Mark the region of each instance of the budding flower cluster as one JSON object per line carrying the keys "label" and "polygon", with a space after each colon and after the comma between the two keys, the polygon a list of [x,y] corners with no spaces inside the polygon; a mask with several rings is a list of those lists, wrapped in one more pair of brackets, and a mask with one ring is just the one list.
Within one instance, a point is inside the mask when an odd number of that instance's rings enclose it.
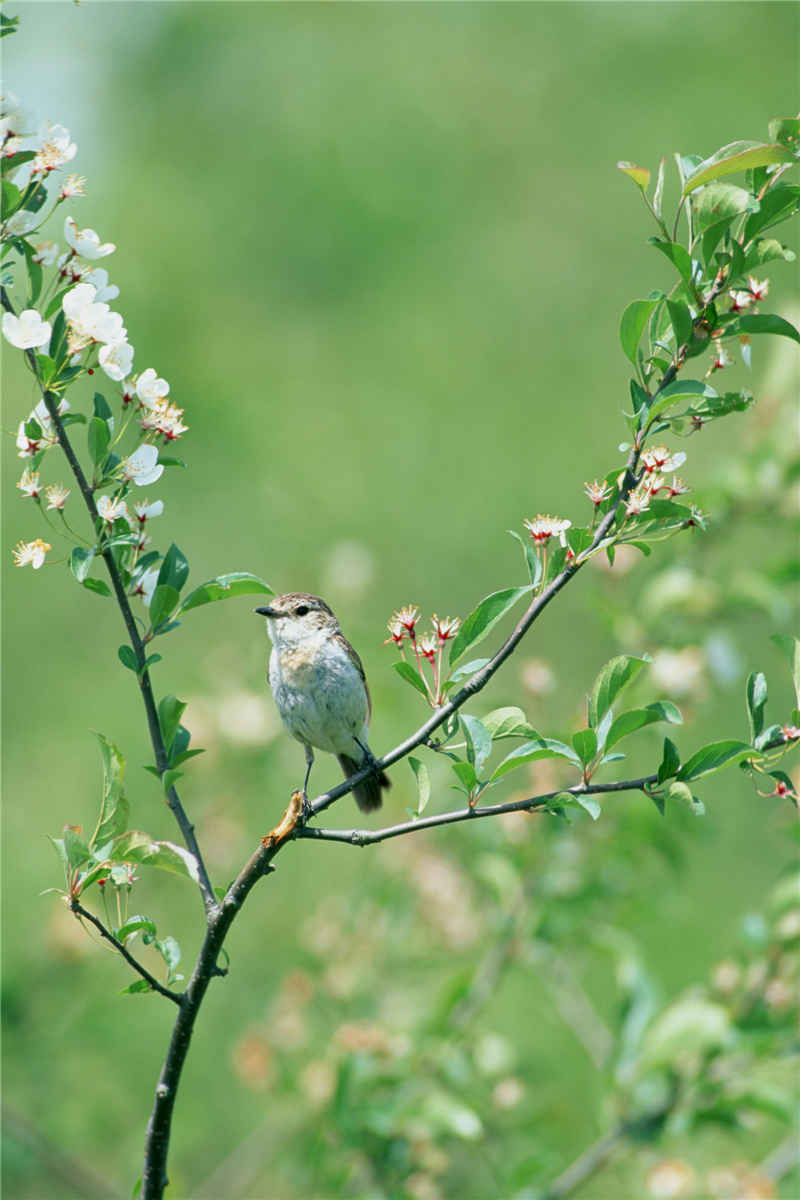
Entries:
{"label": "budding flower cluster", "polygon": [[[382,645],[393,644],[399,647],[401,656],[405,662],[404,643],[408,640],[414,653],[422,682],[425,686],[431,704],[434,708],[444,702],[444,685],[449,677],[449,672],[442,678],[442,652],[445,644],[455,638],[461,624],[460,619],[448,617],[441,619],[434,613],[431,630],[419,635],[415,631],[419,618],[419,609],[415,606],[406,606],[394,614],[388,624],[390,636]],[[428,661],[433,677],[432,687],[423,670],[423,660]]]}

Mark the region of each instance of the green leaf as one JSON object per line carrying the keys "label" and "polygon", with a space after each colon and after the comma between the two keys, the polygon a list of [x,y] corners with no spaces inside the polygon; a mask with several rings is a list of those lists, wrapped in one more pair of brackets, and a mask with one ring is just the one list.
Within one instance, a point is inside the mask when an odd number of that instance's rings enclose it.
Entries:
{"label": "green leaf", "polygon": [[709,158],[702,161],[686,178],[683,189],[683,195],[685,196],[711,181],[737,172],[770,165],[794,161],[794,155],[783,146],[749,141],[740,141],[724,146]]}
{"label": "green leaf", "polygon": [[83,586],[89,590],[103,597],[110,597],[112,594],[110,587],[102,580],[89,577],[83,580]]}
{"label": "green leaf", "polygon": [[736,314],[724,315],[719,318],[720,335],[722,339],[734,336],[761,334],[771,334],[787,337],[800,344],[800,332],[788,321],[776,314],[758,313],[756,314]]}
{"label": "green leaf", "polygon": [[93,463],[97,466],[101,465],[107,457],[110,439],[110,433],[108,425],[101,417],[95,416],[89,420],[87,433],[89,453]]}
{"label": "green leaf", "polygon": [[678,750],[669,738],[664,738],[664,749],[662,761],[658,769],[657,784],[659,786],[667,779],[676,776],[680,766],[680,758]]}
{"label": "green leaf", "polygon": [[589,813],[594,820],[597,820],[601,812],[601,807],[597,799],[592,796],[584,795],[575,792],[574,797],[575,802]]}
{"label": "green leaf", "polygon": [[105,738],[102,734],[96,733],[100,747],[103,765],[103,791],[101,809],[97,827],[91,841],[93,847],[103,846],[107,841],[116,837],[125,831],[129,816],[129,804],[125,796],[123,783],[125,760],[117,746]]}
{"label": "green leaf", "polygon": [[121,928],[116,931],[116,936],[118,940],[122,942],[133,933],[143,930],[146,930],[155,936],[157,928],[154,922],[142,916],[136,916],[129,919]]}
{"label": "green leaf", "polygon": [[179,701],[175,695],[170,693],[161,700],[158,706],[158,712],[159,722],[167,754],[171,752],[180,724],[181,717],[186,707],[186,703]]}
{"label": "green leaf", "polygon": [[80,826],[65,825],[63,832],[63,844],[66,857],[71,868],[80,868],[92,858],[91,848],[87,840],[83,835]]}
{"label": "green leaf", "polygon": [[416,812],[417,816],[421,815],[429,801],[431,789],[429,774],[426,765],[410,755],[408,761],[415,775],[417,783],[419,796],[418,806]]}
{"label": "green leaf", "polygon": [[539,739],[539,734],[528,722],[524,713],[520,708],[513,706],[497,708],[483,718],[483,724],[493,741],[513,737],[526,737],[530,739]]}
{"label": "green leaf", "polygon": [[449,675],[448,683],[454,683],[466,677],[474,674],[488,664],[491,660],[487,658],[474,660],[458,668]]}
{"label": "green leaf", "polygon": [[234,573],[220,576],[200,586],[187,596],[178,610],[177,615],[209,603],[247,594],[264,594],[272,596],[276,593],[267,583],[255,576],[248,573]]}
{"label": "green leaf", "polygon": [[666,798],[672,801],[679,803],[690,810],[697,816],[704,815],[705,809],[703,804],[692,794],[691,790],[685,783],[678,781],[673,781],[669,786],[667,793]]}
{"label": "green leaf", "polygon": [[661,702],[639,709],[629,710],[621,714],[613,721],[605,744],[609,748],[636,731],[651,724],[662,721],[678,724],[682,723],[682,717],[676,706],[670,702]]}
{"label": "green leaf", "polygon": [[715,772],[727,765],[753,756],[754,750],[749,744],[734,740],[722,740],[708,745],[697,751],[679,770],[677,778],[682,781],[695,779]]}
{"label": "green leaf", "polygon": [[169,548],[160,567],[156,585],[166,585],[174,589],[179,593],[183,588],[189,573],[189,565],[187,560],[176,544],[172,543]]}
{"label": "green leaf", "polygon": [[800,640],[792,635],[778,633],[771,636],[770,640],[778,647],[790,665],[798,702],[800,707]]}
{"label": "green leaf", "polygon": [[579,758],[584,766],[587,766],[592,760],[597,752],[598,744],[597,732],[592,727],[575,732],[572,736],[572,744]]}
{"label": "green leaf", "polygon": [[180,595],[178,589],[166,584],[157,584],[153,592],[149,608],[149,613],[151,625],[153,630],[169,619],[173,614],[180,601]]}
{"label": "green leaf", "polygon": [[424,696],[428,699],[428,691],[421,675],[410,663],[404,661],[400,661],[392,664],[397,673],[414,687]]}
{"label": "green leaf", "polygon": [[676,347],[679,348],[688,343],[691,339],[693,331],[693,320],[687,304],[681,300],[672,300],[668,298],[666,303],[675,337]]}
{"label": "green leaf", "polygon": [[111,858],[115,861],[121,861],[153,866],[173,872],[198,882],[199,877],[197,863],[193,855],[183,848],[166,841],[156,842],[147,834],[141,831],[129,831],[114,840]]}
{"label": "green leaf", "polygon": [[118,649],[118,656],[123,665],[132,671],[138,676],[139,670],[139,663],[135,653],[130,645],[126,644],[122,644]]}
{"label": "green leaf", "polygon": [[519,542],[522,547],[531,583],[535,589],[538,585],[542,576],[542,564],[536,552],[535,546],[530,539],[523,538],[519,533],[513,530],[507,531]]}
{"label": "green leaf", "polygon": [[694,293],[693,267],[691,256],[684,246],[677,242],[665,241],[656,237],[647,238],[647,244],[655,246],[671,261],[691,292]]}
{"label": "green leaf", "polygon": [[167,795],[178,779],[183,777],[183,772],[172,769],[167,769],[161,776],[161,783],[165,795]]}
{"label": "green leaf", "polygon": [[589,704],[589,725],[596,729],[603,717],[619,695],[626,689],[639,673],[645,664],[653,661],[649,655],[640,658],[625,655],[614,658],[604,665],[597,677],[594,684]]}
{"label": "green leaf", "polygon": [[499,591],[483,599],[465,620],[450,647],[449,662],[452,667],[466,650],[484,638],[521,597],[532,590],[532,584],[524,587],[510,588]]}
{"label": "green leaf", "polygon": [[[118,995],[134,994],[146,992],[151,992],[151,987],[147,980],[139,978],[124,988],[117,992]],[[141,1186],[136,1193],[137,1196],[141,1194]]]}
{"label": "green leaf", "polygon": [[113,411],[101,393],[95,391],[93,399],[93,405],[94,415],[104,420],[107,424],[112,433],[115,426]]}
{"label": "green leaf", "polygon": [[663,297],[660,293],[656,296],[643,300],[633,300],[624,310],[621,318],[619,336],[622,349],[627,358],[636,366],[637,360],[637,350],[645,329],[650,318],[657,305]]}
{"label": "green leaf", "polygon": [[800,119],[794,117],[790,118],[778,118],[770,121],[768,127],[770,142],[782,145],[795,153],[796,157],[800,152]]}
{"label": "green leaf", "polygon": [[94,549],[86,549],[82,547],[74,547],[71,552],[70,559],[70,567],[75,577],[79,582],[83,583],[87,576],[94,557]]}
{"label": "green leaf", "polygon": [[752,672],[748,678],[746,686],[746,697],[751,736],[753,743],[762,731],[764,726],[764,709],[767,699],[767,683],[764,674],[760,672]]}
{"label": "green leaf", "polygon": [[747,189],[728,184],[714,184],[703,189],[697,198],[694,206],[699,230],[704,230],[716,224],[725,218],[733,218],[741,213],[758,211],[758,201]]}
{"label": "green leaf", "polygon": [[169,935],[162,940],[154,940],[153,944],[158,953],[163,957],[171,976],[179,963],[181,958],[181,951],[177,941]]}
{"label": "green leaf", "polygon": [[477,774],[474,766],[471,762],[457,761],[452,764],[452,769],[460,780],[466,793],[471,796],[477,782]]}
{"label": "green leaf", "polygon": [[794,261],[796,256],[794,252],[774,238],[757,239],[748,252],[742,263],[741,274],[750,273],[765,264],[777,260]]}
{"label": "green leaf", "polygon": [[744,228],[744,243],[748,244],[757,233],[770,226],[780,224],[794,214],[800,204],[800,184],[783,184],[772,188],[762,197],[758,211],[749,216]]}
{"label": "green leaf", "polygon": [[649,170],[645,168],[638,167],[631,163],[623,160],[617,163],[617,167],[634,181],[644,195],[650,182],[651,174]]}
{"label": "green leaf", "polygon": [[466,742],[467,759],[474,766],[476,775],[479,775],[485,761],[492,749],[492,738],[485,726],[479,719],[461,713],[460,719]]}
{"label": "green leaf", "polygon": [[578,768],[582,767],[581,761],[572,749],[564,743],[551,739],[540,738],[526,743],[507,756],[496,768],[490,779],[490,783],[495,781],[511,771],[530,762],[545,758],[556,757],[564,758]]}

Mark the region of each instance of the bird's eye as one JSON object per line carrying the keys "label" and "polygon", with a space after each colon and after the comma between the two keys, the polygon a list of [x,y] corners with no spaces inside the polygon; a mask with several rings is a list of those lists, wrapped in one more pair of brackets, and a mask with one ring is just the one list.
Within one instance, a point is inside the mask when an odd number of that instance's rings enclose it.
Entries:
{"label": "bird's eye", "polygon": [[308,606],[302,605],[295,610],[296,615],[303,617],[308,614],[309,610]]}

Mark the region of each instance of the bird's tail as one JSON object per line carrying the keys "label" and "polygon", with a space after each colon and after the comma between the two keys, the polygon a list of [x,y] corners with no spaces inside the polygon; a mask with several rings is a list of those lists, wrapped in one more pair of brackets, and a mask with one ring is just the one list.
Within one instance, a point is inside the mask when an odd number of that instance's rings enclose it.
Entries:
{"label": "bird's tail", "polygon": [[[382,805],[382,790],[391,788],[391,783],[386,773],[382,771],[371,775],[354,789],[352,794],[360,810],[365,814],[379,809]],[[364,765],[345,755],[337,755],[338,760],[346,778],[350,778]]]}

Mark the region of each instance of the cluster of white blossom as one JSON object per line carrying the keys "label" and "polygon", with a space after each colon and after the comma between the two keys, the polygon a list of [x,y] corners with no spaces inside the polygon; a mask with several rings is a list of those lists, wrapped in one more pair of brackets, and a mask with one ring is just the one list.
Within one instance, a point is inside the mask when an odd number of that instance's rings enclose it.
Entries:
{"label": "cluster of white blossom", "polygon": [[[129,485],[148,486],[158,479],[165,468],[158,461],[157,439],[163,445],[181,436],[189,428],[183,421],[184,411],[169,399],[169,384],[150,367],[139,376],[131,375],[134,353],[122,316],[109,307],[120,291],[110,283],[107,270],[95,264],[115,251],[115,244],[102,241],[94,229],[80,229],[71,215],[65,218],[63,234],[68,250],[60,255],[58,244],[48,240],[34,241],[34,237],[60,204],[82,194],[84,180],[72,175],[63,182],[51,210],[45,214],[44,180],[74,158],[78,150],[67,129],[47,121],[40,128],[35,149],[26,151],[22,141],[32,133],[30,119],[11,94],[0,97],[0,158],[11,161],[11,174],[20,199],[0,228],[0,242],[9,243],[38,268],[55,268],[53,280],[41,292],[40,308],[28,307],[17,313],[7,305],[2,317],[2,335],[15,348],[49,358],[59,308],[63,313],[63,336],[54,350],[59,356],[50,388],[58,390],[59,369],[70,368],[70,383],[84,373],[92,373],[94,360],[109,379],[120,385],[123,414],[134,404],[139,420],[138,447],[121,459],[105,481],[117,484],[118,494],[98,496],[97,511],[109,525],[122,516],[139,535],[138,553],[149,540],[144,531],[144,521],[164,510],[162,501],[134,506],[135,516],[131,518],[122,495]],[[23,495],[38,502],[41,489],[37,468],[40,453],[57,444],[58,437],[46,404],[42,400],[19,427],[16,440],[20,457],[36,459],[18,485]],[[48,544],[40,540],[20,544],[15,554],[18,565],[41,567]],[[45,489],[49,507],[62,511],[70,492],[60,484]],[[153,571],[138,580],[136,591],[149,601]],[[59,400],[59,415],[70,409],[67,400]],[[21,163],[15,173],[13,159],[19,154]]]}

